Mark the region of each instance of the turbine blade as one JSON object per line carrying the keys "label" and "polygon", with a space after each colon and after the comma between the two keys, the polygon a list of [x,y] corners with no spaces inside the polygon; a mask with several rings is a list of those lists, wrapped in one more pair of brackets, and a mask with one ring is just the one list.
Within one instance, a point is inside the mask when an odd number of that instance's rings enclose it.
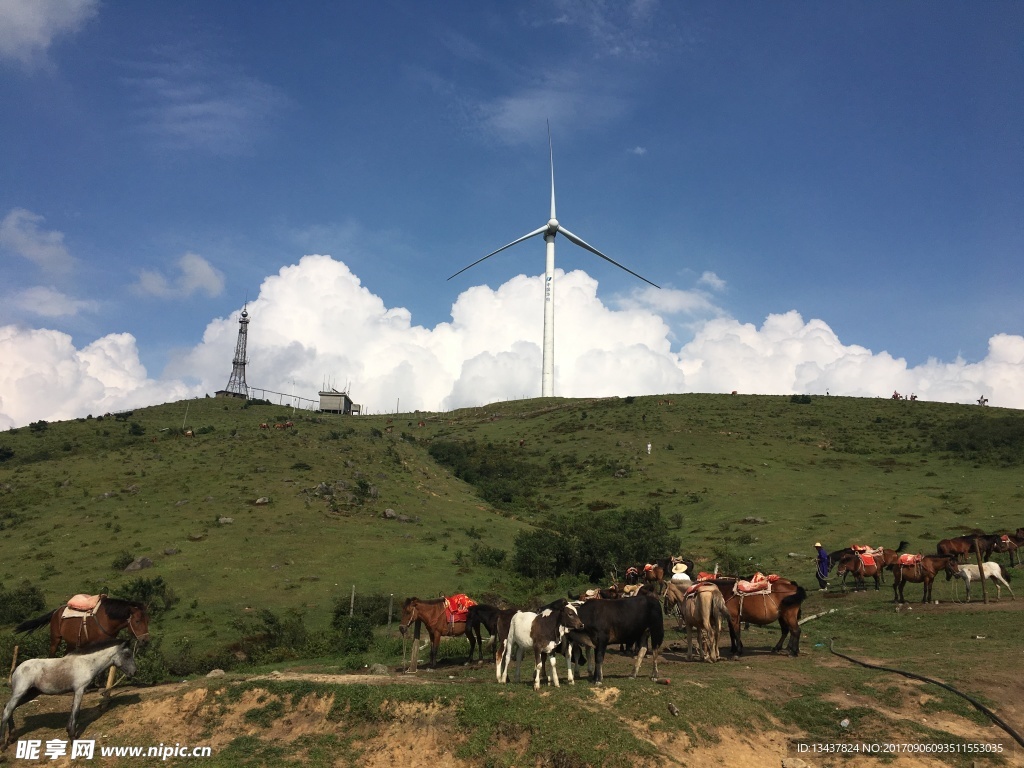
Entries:
{"label": "turbine blade", "polygon": [[549,229],[546,225],[525,235],[490,253],[467,266],[447,278],[449,280],[468,270],[490,257],[521,242],[539,234],[545,233]]}
{"label": "turbine blade", "polygon": [[654,287],[661,289],[658,285],[640,275],[615,261],[584,241],[580,238],[559,225],[558,231],[575,244],[585,249],[625,271]]}
{"label": "turbine blade", "polygon": [[550,122],[547,121],[549,144],[549,160],[551,180],[551,194],[550,217],[551,220],[556,220],[555,190],[553,166],[553,149],[550,126]]}

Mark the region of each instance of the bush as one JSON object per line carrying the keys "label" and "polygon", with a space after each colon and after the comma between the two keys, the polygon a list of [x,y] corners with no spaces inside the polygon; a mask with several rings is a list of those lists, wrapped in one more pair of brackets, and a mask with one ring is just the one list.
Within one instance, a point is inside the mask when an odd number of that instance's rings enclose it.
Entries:
{"label": "bush", "polygon": [[[369,593],[367,594],[357,594],[354,606],[354,615],[364,618],[374,626],[382,626],[387,624],[389,619],[389,609],[400,612],[400,606],[394,606],[390,595],[381,593]],[[340,597],[335,599],[332,621],[332,629],[340,629],[349,618],[349,613],[353,608],[350,597]]]}
{"label": "bush", "polygon": [[17,624],[24,620],[42,614],[46,609],[45,599],[41,589],[26,580],[13,589],[7,590],[0,582],[0,625]]}
{"label": "bush", "polygon": [[117,591],[120,598],[143,603],[147,608],[150,616],[154,617],[169,609],[178,602],[178,598],[174,591],[161,576],[151,578],[139,577],[127,583]]}
{"label": "bush", "polygon": [[135,558],[133,553],[124,549],[114,560],[111,564],[111,567],[115,570],[122,571],[133,562]]}
{"label": "bush", "polygon": [[644,562],[678,551],[680,544],[679,538],[669,534],[667,522],[661,517],[660,508],[656,506],[651,509],[612,511],[602,515],[584,514],[562,516],[551,521],[545,529],[520,532],[514,541],[512,568],[521,575],[536,579],[545,579],[562,575],[584,574],[593,581],[601,581],[612,568],[623,570],[629,565]]}

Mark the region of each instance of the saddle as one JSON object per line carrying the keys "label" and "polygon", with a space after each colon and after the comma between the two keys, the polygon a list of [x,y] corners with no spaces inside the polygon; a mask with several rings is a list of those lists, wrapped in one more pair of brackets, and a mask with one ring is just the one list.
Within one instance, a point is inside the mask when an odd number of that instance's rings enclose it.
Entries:
{"label": "saddle", "polygon": [[469,608],[477,604],[473,599],[464,594],[457,594],[450,597],[445,597],[444,602],[446,613],[446,618],[449,624],[466,622]]}
{"label": "saddle", "polygon": [[735,592],[739,593],[745,596],[765,594],[770,594],[772,585],[780,577],[776,574],[771,574],[767,576],[758,572],[754,574],[750,581],[740,579],[736,581],[735,588]]}
{"label": "saddle", "polygon": [[62,613],[61,619],[72,618],[81,618],[93,615],[97,612],[101,602],[106,595],[95,595],[77,594],[69,599]]}
{"label": "saddle", "polygon": [[902,566],[918,566],[921,562],[923,558],[923,554],[916,554],[904,553],[899,556],[898,564]]}
{"label": "saddle", "polygon": [[684,594],[684,599],[695,599],[700,592],[708,588],[714,587],[714,585],[704,582],[698,582],[687,588]]}
{"label": "saddle", "polygon": [[708,581],[713,580],[717,578],[717,574],[708,572],[698,572],[697,577],[697,582]]}

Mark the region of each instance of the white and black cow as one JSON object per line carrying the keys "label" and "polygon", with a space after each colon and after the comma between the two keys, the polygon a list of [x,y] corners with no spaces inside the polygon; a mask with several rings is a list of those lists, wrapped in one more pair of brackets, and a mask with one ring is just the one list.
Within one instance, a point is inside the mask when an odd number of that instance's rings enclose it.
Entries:
{"label": "white and black cow", "polygon": [[[533,648],[535,663],[534,689],[539,691],[542,668],[546,659],[550,666],[548,681],[559,687],[556,665],[557,658],[554,652],[562,647],[563,640],[571,630],[580,630],[585,626],[578,616],[576,605],[561,600],[560,606],[544,608],[538,613],[520,611],[512,617],[503,655],[497,671],[498,682],[506,683],[508,668],[514,653],[517,657],[517,681],[519,677],[518,663],[522,656],[522,650],[528,647]],[[571,665],[568,674],[568,683],[574,683]]]}

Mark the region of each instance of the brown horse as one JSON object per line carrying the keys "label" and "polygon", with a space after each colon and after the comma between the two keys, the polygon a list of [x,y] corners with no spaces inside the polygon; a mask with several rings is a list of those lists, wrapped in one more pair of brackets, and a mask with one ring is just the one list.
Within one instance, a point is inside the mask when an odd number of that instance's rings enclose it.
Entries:
{"label": "brown horse", "polygon": [[62,605],[49,613],[23,622],[14,628],[14,632],[30,632],[46,624],[50,624],[50,644],[49,655],[53,657],[63,639],[69,652],[92,647],[113,640],[123,629],[128,628],[136,640],[145,641],[149,638],[149,615],[146,607],[143,603],[104,596],[100,600],[95,611],[84,616],[76,615],[65,618],[63,614],[67,604]]}
{"label": "brown horse", "polygon": [[941,540],[937,546],[937,555],[953,555],[959,562],[976,553],[976,547],[980,550],[983,561],[988,561],[993,553],[1001,553],[1010,551],[1008,542],[1003,540],[1001,534],[969,534],[953,538]]}
{"label": "brown horse", "polygon": [[932,584],[934,579],[939,572],[945,570],[948,580],[959,573],[959,568],[956,555],[921,555],[919,560],[910,564],[898,563],[893,567],[894,579],[894,602],[905,603],[904,592],[904,587],[907,582],[924,583],[922,602],[930,602],[932,598]]}
{"label": "brown horse", "polygon": [[[879,553],[872,556],[880,566],[881,570],[878,575],[884,584],[884,570],[891,570],[901,555],[910,544],[902,539],[896,549],[882,548],[873,551]],[[839,561],[848,556],[857,554],[853,548],[844,548],[831,553],[829,557],[829,571],[838,565]],[[846,573],[852,573],[851,569],[841,574],[844,589]],[[858,588],[863,588],[863,584],[859,584]]]}
{"label": "brown horse", "polygon": [[873,577],[876,591],[880,589],[880,581],[884,566],[880,556],[872,556],[872,561],[869,565],[860,553],[853,552],[843,555],[839,560],[836,567],[837,575],[843,577],[843,587],[845,591],[845,577],[848,573],[853,575],[855,579],[855,589],[860,590],[866,589],[865,581],[867,577]]}
{"label": "brown horse", "polygon": [[799,656],[799,640],[801,632],[799,624],[801,605],[807,596],[805,589],[795,582],[779,576],[772,584],[770,594],[745,595],[736,591],[736,578],[720,578],[712,581],[721,591],[728,609],[731,651],[736,658],[744,653],[740,625],[744,622],[765,626],[778,620],[782,633],[780,639],[771,652],[778,653],[789,635],[790,639],[787,648],[792,656]]}
{"label": "brown horse", "polygon": [[728,610],[721,592],[713,583],[703,582],[685,590],[671,583],[667,585],[664,600],[666,613],[671,612],[679,616],[680,628],[685,624],[687,631],[687,659],[691,660],[693,648],[692,637],[695,628],[698,636],[698,652],[701,658],[709,663],[719,661],[719,639],[722,619],[728,621]]}
{"label": "brown horse", "polygon": [[[410,597],[403,603],[401,623],[398,629],[404,636],[411,624],[417,623],[414,633],[414,638],[418,639],[420,623],[426,627],[430,635],[431,645],[429,668],[436,667],[437,654],[442,636],[455,637],[466,635],[467,622],[448,622],[445,598],[422,600],[416,597]],[[470,635],[470,656],[466,663],[472,660],[474,648],[472,635]],[[415,660],[419,648],[413,647],[413,660]]]}

